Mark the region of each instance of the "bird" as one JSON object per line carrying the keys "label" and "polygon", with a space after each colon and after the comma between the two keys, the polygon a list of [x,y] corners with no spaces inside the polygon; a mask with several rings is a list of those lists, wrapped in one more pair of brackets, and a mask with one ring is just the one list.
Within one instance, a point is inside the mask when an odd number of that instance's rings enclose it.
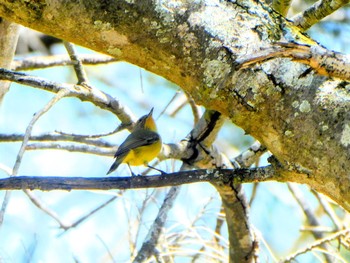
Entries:
{"label": "bird", "polygon": [[152,115],[154,107],[152,108],[149,113],[139,118],[134,127],[132,131],[125,140],[119,147],[114,156],[115,160],[110,168],[107,173],[107,175],[113,172],[118,168],[120,164],[125,163],[128,165],[130,171],[132,176],[135,176],[130,166],[135,166],[144,165],[152,169],[155,169],[163,174],[164,172],[147,164],[156,157],[159,153],[161,149],[162,145],[162,141],[161,137],[157,131],[157,127],[154,119]]}

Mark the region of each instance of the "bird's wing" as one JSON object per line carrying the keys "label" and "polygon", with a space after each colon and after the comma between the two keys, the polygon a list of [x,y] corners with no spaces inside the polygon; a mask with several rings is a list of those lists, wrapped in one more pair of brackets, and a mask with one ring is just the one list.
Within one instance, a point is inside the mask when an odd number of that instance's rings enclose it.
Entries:
{"label": "bird's wing", "polygon": [[130,134],[126,139],[119,147],[114,157],[125,155],[131,150],[142,146],[150,145],[156,142],[160,139],[160,137],[157,133],[150,130],[142,129],[141,130],[137,130]]}

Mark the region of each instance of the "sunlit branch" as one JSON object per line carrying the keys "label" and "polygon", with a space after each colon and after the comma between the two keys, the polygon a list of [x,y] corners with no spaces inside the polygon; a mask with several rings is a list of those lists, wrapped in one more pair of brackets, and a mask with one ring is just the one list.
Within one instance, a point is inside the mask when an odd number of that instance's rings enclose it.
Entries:
{"label": "sunlit branch", "polygon": [[329,236],[315,241],[315,242],[308,246],[304,248],[299,250],[286,258],[279,261],[280,262],[292,262],[298,256],[304,254],[309,251],[311,251],[316,248],[320,246],[325,243],[335,240],[342,237],[347,237],[347,240],[350,233],[350,229],[346,229],[335,233],[334,234]]}
{"label": "sunlit branch", "polygon": [[65,47],[69,55],[71,60],[73,63],[73,67],[75,72],[78,79],[78,84],[81,85],[89,85],[89,83],[87,75],[83,67],[82,61],[81,61],[76,52],[75,49],[74,45],[72,43],[65,41],[63,41]]}
{"label": "sunlit branch", "polygon": [[48,191],[57,190],[100,190],[123,189],[160,188],[159,187],[175,186],[192,183],[201,182],[208,182],[219,185],[224,183],[228,184],[233,181],[241,183],[248,183],[258,181],[263,181],[280,180],[279,175],[272,166],[247,169],[202,169],[190,171],[184,171],[160,175],[145,176],[123,177],[93,177],[89,178],[81,177],[58,177],[26,176],[19,176],[0,179],[0,190],[20,190],[24,189]]}
{"label": "sunlit branch", "polygon": [[272,8],[281,14],[285,17],[286,17],[291,4],[291,0],[273,0],[272,3]]}
{"label": "sunlit branch", "polygon": [[[16,71],[23,70],[27,70],[42,69],[52,67],[60,66],[73,65],[73,63],[67,55],[56,55],[52,56],[40,56],[24,58],[20,60],[16,60],[12,61],[11,68]],[[88,65],[92,65],[105,64],[115,62],[119,60],[105,55],[99,54],[79,54],[79,57],[83,64]]]}
{"label": "sunlit branch", "polygon": [[[300,189],[299,189],[297,185],[291,183],[287,183],[289,189],[304,213],[307,219],[308,223],[308,225],[313,226],[319,226],[322,224],[319,220],[315,215],[305,198],[304,198],[302,193]],[[315,231],[312,231],[312,235],[316,238],[314,239],[319,239],[324,237],[323,233]],[[328,251],[332,251],[332,247],[328,244],[327,243],[323,243],[322,245],[321,243],[321,247]],[[333,257],[327,254],[323,254],[327,260],[327,262],[333,262]]]}
{"label": "sunlit branch", "polygon": [[276,58],[290,58],[295,61],[305,64],[309,66],[320,75],[339,78],[343,80],[350,80],[350,56],[342,54],[338,52],[330,51],[322,47],[315,45],[310,46],[293,43],[282,43],[278,42],[273,47],[251,54],[242,56],[235,61],[239,64],[239,68],[246,68],[254,64],[264,62]]}
{"label": "sunlit branch", "polygon": [[[30,136],[29,140],[32,141],[38,141],[42,142],[49,141],[74,142],[79,143],[83,143],[88,145],[92,145],[102,147],[110,147],[114,146],[110,143],[101,139],[93,139],[95,135],[90,136],[88,135],[68,134],[64,134],[48,133],[50,134],[32,135]],[[0,134],[0,142],[13,142],[22,141],[24,137],[24,134]]]}
{"label": "sunlit branch", "polygon": [[347,0],[319,0],[311,6],[302,12],[296,15],[292,18],[293,23],[297,26],[305,31],[306,30],[316,23],[345,5],[349,3],[349,1]]}
{"label": "sunlit branch", "polygon": [[312,191],[315,196],[326,213],[333,223],[335,227],[336,230],[340,230],[344,227],[345,227],[342,223],[337,214],[334,210],[326,196],[323,195],[315,191]]}
{"label": "sunlit branch", "polygon": [[238,163],[242,168],[247,168],[256,163],[263,154],[267,152],[267,150],[265,146],[261,145],[261,143],[257,141],[255,141],[249,148],[236,157],[235,156],[234,161]]}
{"label": "sunlit branch", "polygon": [[63,150],[71,152],[77,152],[86,153],[104,156],[113,156],[116,150],[117,149],[112,147],[108,148],[104,148],[87,145],[74,144],[66,145],[60,143],[56,143],[50,142],[52,143],[32,143],[27,146],[26,150],[54,150],[52,149],[59,150]]}
{"label": "sunlit branch", "polygon": [[109,111],[117,115],[120,120],[124,123],[133,123],[134,117],[130,110],[123,106],[118,101],[108,94],[96,89],[91,89],[80,85],[76,85],[64,83],[59,83],[42,78],[38,77],[31,76],[23,73],[16,72],[4,69],[0,69],[0,79],[5,80],[12,81],[20,84],[29,86],[45,90],[51,92],[56,93],[61,90],[65,89],[69,91],[68,97],[74,97],[78,98],[83,101],[88,101],[101,108]]}

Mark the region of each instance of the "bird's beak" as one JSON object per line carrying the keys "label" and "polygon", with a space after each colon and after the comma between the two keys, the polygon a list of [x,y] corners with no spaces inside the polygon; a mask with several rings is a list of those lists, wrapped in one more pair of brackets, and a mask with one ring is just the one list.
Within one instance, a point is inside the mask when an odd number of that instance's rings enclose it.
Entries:
{"label": "bird's beak", "polygon": [[154,108],[153,106],[152,108],[147,116],[150,117],[148,116],[152,116]]}

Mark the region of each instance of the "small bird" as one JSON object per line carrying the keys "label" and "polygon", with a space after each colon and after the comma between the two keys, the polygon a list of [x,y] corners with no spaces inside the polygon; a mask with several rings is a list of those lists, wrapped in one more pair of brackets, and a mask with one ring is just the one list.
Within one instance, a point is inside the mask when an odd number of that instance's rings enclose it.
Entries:
{"label": "small bird", "polygon": [[161,149],[162,145],[162,141],[160,135],[158,134],[156,125],[152,115],[153,113],[153,107],[150,112],[146,115],[142,116],[136,123],[134,128],[125,140],[119,147],[117,151],[114,156],[116,159],[112,166],[110,168],[107,174],[109,174],[118,168],[121,163],[126,163],[128,166],[132,175],[136,175],[132,171],[130,165],[134,166],[143,165],[161,172],[161,173],[165,173],[164,172],[148,165],[148,162],[154,159],[159,153]]}

